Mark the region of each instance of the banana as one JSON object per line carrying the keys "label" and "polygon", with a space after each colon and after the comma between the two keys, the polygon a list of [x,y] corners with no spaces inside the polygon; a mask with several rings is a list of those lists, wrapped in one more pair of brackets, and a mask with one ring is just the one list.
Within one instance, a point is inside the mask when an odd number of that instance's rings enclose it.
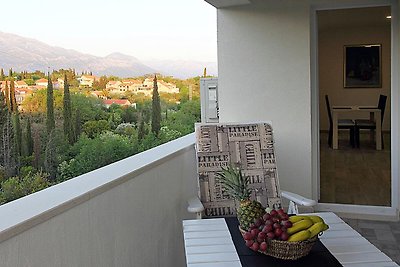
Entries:
{"label": "banana", "polygon": [[321,217],[314,215],[311,215],[307,216],[309,219],[313,221],[313,223],[315,223],[324,222],[324,221]]}
{"label": "banana", "polygon": [[324,231],[325,225],[323,222],[318,222],[314,224],[309,228],[307,229],[309,230],[311,234],[310,238],[311,238],[317,235],[321,232]]}
{"label": "banana", "polygon": [[303,230],[301,231],[296,233],[290,236],[289,235],[288,241],[291,242],[295,242],[302,241],[306,240],[310,238],[311,234],[309,230]]}
{"label": "banana", "polygon": [[314,215],[293,215],[295,216],[290,216],[289,219],[292,223],[295,223],[304,219],[309,219],[314,223],[320,222],[324,222],[322,218],[318,216]]}
{"label": "banana", "polygon": [[313,225],[313,223],[310,219],[306,218],[303,219],[293,224],[293,226],[287,229],[287,233],[290,235],[292,235],[300,231],[307,229]]}
{"label": "banana", "polygon": [[295,216],[290,216],[289,218],[289,222],[290,220],[293,224],[302,220],[307,217],[304,216],[294,215]]}

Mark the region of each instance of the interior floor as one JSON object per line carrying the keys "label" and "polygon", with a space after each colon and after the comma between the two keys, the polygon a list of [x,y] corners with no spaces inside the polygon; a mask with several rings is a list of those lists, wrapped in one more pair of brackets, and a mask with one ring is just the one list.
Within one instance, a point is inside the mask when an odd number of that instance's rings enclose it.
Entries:
{"label": "interior floor", "polygon": [[381,206],[391,206],[391,182],[390,141],[390,134],[384,132],[384,149],[380,151],[375,150],[375,142],[370,142],[370,136],[368,131],[363,131],[360,135],[360,148],[352,148],[349,142],[349,132],[345,130],[339,132],[339,149],[335,150],[331,149],[328,145],[328,132],[320,132],[320,202],[325,203],[351,204]]}

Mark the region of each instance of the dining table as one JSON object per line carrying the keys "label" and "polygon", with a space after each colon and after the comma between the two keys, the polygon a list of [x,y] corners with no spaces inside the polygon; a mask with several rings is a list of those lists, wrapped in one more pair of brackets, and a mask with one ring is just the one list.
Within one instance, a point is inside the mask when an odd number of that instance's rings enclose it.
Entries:
{"label": "dining table", "polygon": [[381,134],[382,136],[381,121],[381,111],[379,108],[370,106],[333,106],[332,109],[333,131],[333,137],[332,135],[333,145],[333,149],[338,149],[338,119],[349,119],[356,120],[360,115],[369,114],[369,119],[375,122],[376,127],[375,130],[375,138],[376,150],[382,150]]}
{"label": "dining table", "polygon": [[340,266],[353,267],[370,266],[382,267],[399,266],[335,214],[331,212],[312,213],[321,217],[329,225],[329,229],[320,236],[318,243],[314,245],[309,255],[297,260],[280,260],[251,250],[245,246],[244,241],[239,231],[236,218],[197,219],[191,220],[184,220],[182,225],[183,229],[186,264],[187,267],[256,267],[260,266],[264,267],[268,266],[272,267],[321,266],[327,267]]}

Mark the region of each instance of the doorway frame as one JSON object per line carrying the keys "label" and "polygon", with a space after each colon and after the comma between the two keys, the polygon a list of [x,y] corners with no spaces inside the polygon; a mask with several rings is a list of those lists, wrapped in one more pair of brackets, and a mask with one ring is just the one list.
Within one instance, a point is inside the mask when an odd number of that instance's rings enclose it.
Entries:
{"label": "doorway frame", "polygon": [[[318,201],[316,208],[317,211],[330,211],[339,213],[347,217],[372,219],[391,220],[398,220],[400,203],[399,194],[399,161],[400,157],[399,140],[400,136],[399,125],[400,118],[399,113],[400,94],[398,77],[399,73],[399,15],[398,2],[395,0],[389,0],[373,1],[366,0],[354,2],[350,1],[342,3],[315,4],[311,6],[310,15],[310,41],[311,55],[310,62],[311,84],[311,115],[312,119],[311,124],[312,146],[312,190],[313,198]],[[319,109],[318,48],[318,34],[317,11],[324,10],[375,7],[390,6],[391,10],[391,110],[391,206],[386,207],[382,206],[357,205],[330,203],[319,203],[320,193],[320,158]]]}

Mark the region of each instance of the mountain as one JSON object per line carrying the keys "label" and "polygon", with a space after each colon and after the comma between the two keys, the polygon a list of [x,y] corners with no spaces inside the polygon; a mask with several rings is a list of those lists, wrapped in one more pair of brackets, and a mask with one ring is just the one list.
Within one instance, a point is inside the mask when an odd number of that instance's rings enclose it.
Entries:
{"label": "mountain", "polygon": [[207,75],[217,76],[217,66],[216,62],[208,62],[181,60],[146,60],[148,61],[143,61],[146,65],[150,66],[155,69],[160,73],[166,75],[170,75],[182,79],[190,77],[201,76],[204,74],[204,68],[207,68]]}
{"label": "mountain", "polygon": [[167,75],[171,75],[180,78],[185,78],[202,75],[204,67],[210,65],[210,70],[215,70],[215,73],[207,72],[210,74],[216,74],[216,63],[207,63],[192,61],[159,61],[155,60],[144,63],[135,57],[118,53],[113,53],[104,57],[100,57],[79,52],[74,50],[51,46],[37,40],[23,37],[13,34],[0,32],[0,67],[6,71],[11,68],[16,71],[33,71],[37,70],[46,71],[47,69],[74,68],[78,73],[82,71],[91,71],[96,75],[113,75],[121,77],[131,77],[158,72]]}

